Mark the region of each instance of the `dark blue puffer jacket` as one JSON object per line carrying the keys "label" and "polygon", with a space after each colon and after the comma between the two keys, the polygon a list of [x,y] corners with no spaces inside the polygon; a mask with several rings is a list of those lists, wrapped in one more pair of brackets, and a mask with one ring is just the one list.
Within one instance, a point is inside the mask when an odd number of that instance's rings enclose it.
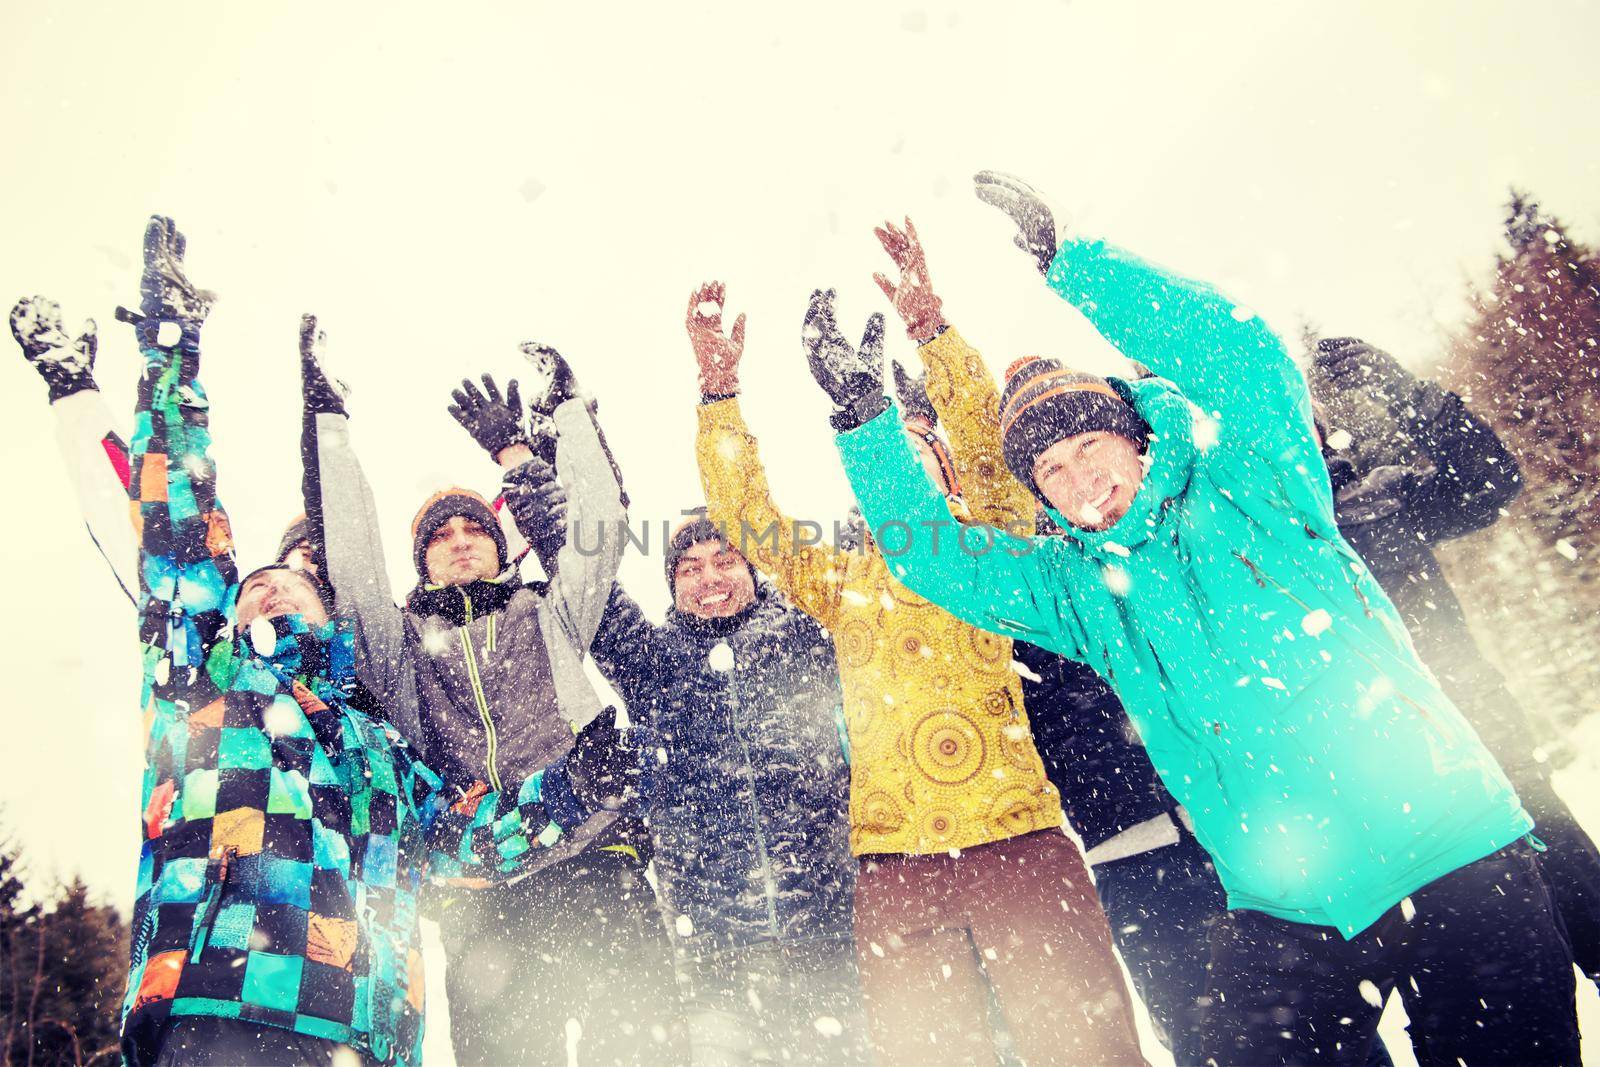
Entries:
{"label": "dark blue puffer jacket", "polygon": [[1027,670],[1019,673],[1034,740],[1050,780],[1059,790],[1067,820],[1088,850],[1138,824],[1175,809],[1176,804],[1159,779],[1143,745],[1115,693],[1088,666],[1026,642],[1015,641],[1012,656]]}
{"label": "dark blue puffer jacket", "polygon": [[702,952],[766,941],[850,936],[855,863],[848,848],[848,774],[839,725],[840,693],[831,640],[819,625],[762,581],[754,604],[729,619],[702,619],[672,610],[663,625],[653,625],[620,587],[615,588],[591,651],[602,672],[624,698],[633,722],[647,721],[661,746],[654,769],[656,797],[649,816],[663,901],[677,935]]}

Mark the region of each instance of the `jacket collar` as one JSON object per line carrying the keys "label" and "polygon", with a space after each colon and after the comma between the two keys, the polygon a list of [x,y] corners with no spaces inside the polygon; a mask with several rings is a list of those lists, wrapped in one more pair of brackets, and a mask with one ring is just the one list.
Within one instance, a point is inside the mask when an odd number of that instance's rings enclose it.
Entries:
{"label": "jacket collar", "polygon": [[464,585],[443,586],[420,582],[407,599],[407,609],[421,616],[439,616],[455,626],[464,626],[473,619],[501,610],[521,588],[516,567],[509,566],[498,575],[489,579],[479,579]]}
{"label": "jacket collar", "polygon": [[1142,484],[1127,512],[1111,527],[1102,531],[1088,531],[1071,526],[1052,506],[1045,509],[1053,521],[1065,532],[1063,536],[1097,555],[1114,558],[1126,556],[1129,550],[1150,539],[1165,521],[1173,506],[1187,489],[1196,459],[1194,409],[1172,384],[1156,377],[1130,381],[1109,377],[1110,383],[1147,423],[1151,430],[1146,453],[1148,468]]}

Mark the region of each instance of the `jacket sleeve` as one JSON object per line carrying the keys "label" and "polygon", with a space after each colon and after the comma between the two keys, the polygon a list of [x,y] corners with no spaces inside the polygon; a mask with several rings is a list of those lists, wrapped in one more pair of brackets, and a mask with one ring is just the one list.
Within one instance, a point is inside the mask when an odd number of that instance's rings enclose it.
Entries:
{"label": "jacket sleeve", "polygon": [[86,389],[54,401],[50,407],[56,419],[57,442],[75,489],[90,538],[106,560],[122,592],[137,608],[138,572],[138,547],[129,518],[129,446],[116,430],[109,410],[99,390]]}
{"label": "jacket sleeve", "polygon": [[200,354],[197,336],[186,330],[178,347],[168,350],[152,343],[142,343],[145,370],[138,384],[134,434],[129,454],[131,508],[138,537],[142,644],[159,654],[145,660],[159,687],[164,671],[176,686],[180,672],[199,668],[231,624],[238,574],[230,522],[216,495],[216,471],[210,454],[209,403],[197,377]]}
{"label": "jacket sleeve", "polygon": [[622,696],[631,718],[642,718],[659,686],[661,652],[658,631],[620,584],[612,586],[601,623],[591,646],[591,654],[602,675]]}
{"label": "jacket sleeve", "polygon": [[568,831],[581,825],[594,813],[576,797],[566,771],[565,756],[514,785],[494,792],[481,782],[465,792],[452,789],[421,764],[412,762],[413,792],[427,836],[429,878],[438,882],[500,881],[527,874],[566,856],[566,850],[556,850]]}
{"label": "jacket sleeve", "polygon": [[967,623],[1000,635],[1032,642],[1074,658],[1082,658],[1083,638],[1070,627],[1069,593],[1047,561],[1043,538],[1026,538],[979,523],[965,529],[988,531],[985,538],[957,538],[949,508],[906,442],[897,408],[892,402],[887,410],[860,427],[838,435],[838,444],[845,470],[868,523],[893,574],[913,590]]}
{"label": "jacket sleeve", "polygon": [[307,413],[302,435],[303,491],[313,542],[325,556],[329,584],[334,588],[337,611],[353,623],[356,641],[357,675],[363,684],[391,714],[408,736],[416,736],[405,710],[416,708],[415,682],[408,659],[403,614],[394,601],[386,570],[374,498],[350,442],[348,418],[340,413]]}
{"label": "jacket sleeve", "polygon": [[1423,424],[1410,428],[1413,437],[1433,461],[1435,470],[1405,499],[1399,522],[1415,537],[1428,543],[1459,537],[1491,525],[1521,490],[1519,464],[1491,427],[1482,419],[1468,411],[1458,395],[1445,392],[1440,410]]}
{"label": "jacket sleeve", "polygon": [[745,424],[736,397],[699,405],[696,453],[710,519],[722,529],[730,544],[738,548],[761,571],[769,575],[790,601],[826,626],[832,626],[838,612],[844,566],[843,554],[821,544],[822,530],[814,525],[816,542],[801,537],[802,527],[778,510],[772,499],[756,441]]}
{"label": "jacket sleeve", "polygon": [[1033,530],[1035,506],[1032,494],[1010,472],[1004,462],[999,421],[1000,395],[981,357],[954,328],[948,328],[918,348],[928,374],[927,392],[947,433],[962,497],[974,520],[1016,532]]}
{"label": "jacket sleeve", "polygon": [[567,538],[558,551],[546,601],[573,646],[581,652],[589,649],[601,622],[615,579],[626,540],[624,529],[626,518],[616,471],[601,444],[595,423],[581,397],[558,405],[553,416],[558,434],[556,462],[558,476],[569,492]]}
{"label": "jacket sleeve", "polygon": [[[1187,399],[1219,422],[1219,444],[1258,454],[1279,468],[1325,483],[1326,472],[1314,434],[1308,386],[1279,336],[1258,316],[1205,283],[1182,278],[1105,242],[1069,240],[1060,247],[1047,275],[1047,285],[1083,313],[1097,331],[1125,355],[1175,383]],[[1331,523],[1331,496],[1318,504]]]}

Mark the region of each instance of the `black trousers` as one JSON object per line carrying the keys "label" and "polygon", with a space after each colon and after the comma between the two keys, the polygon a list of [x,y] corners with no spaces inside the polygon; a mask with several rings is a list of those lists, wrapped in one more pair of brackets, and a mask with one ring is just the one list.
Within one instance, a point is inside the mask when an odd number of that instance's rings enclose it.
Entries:
{"label": "black trousers", "polygon": [[[335,1063],[335,1051],[344,1051],[337,1061],[341,1065],[367,1064],[372,1062],[334,1041],[303,1035],[286,1029],[219,1017],[187,1016],[173,1020],[167,1028],[154,1067],[308,1067],[321,1067]],[[140,1067],[137,1058],[129,1061]]]}
{"label": "black trousers", "polygon": [[1523,775],[1512,778],[1521,800],[1535,821],[1534,835],[1547,847],[1536,857],[1571,948],[1573,961],[1593,981],[1600,984],[1600,851],[1544,776]]}
{"label": "black trousers", "polygon": [[1579,1061],[1574,972],[1558,919],[1530,846],[1519,841],[1424,887],[1349,942],[1331,928],[1289,922],[1250,911],[1234,911],[1214,929],[1211,973],[1201,1011],[1200,1050],[1206,1061],[1221,1064],[1361,1064],[1366,1060],[1386,995],[1398,987],[1410,1017],[1418,1058],[1422,1065],[1575,1064]]}
{"label": "black trousers", "polygon": [[566,1067],[570,1048],[582,1065],[685,1063],[687,1043],[678,1000],[671,951],[654,895],[635,859],[623,853],[593,850],[511,885],[475,891],[456,891],[430,909],[440,922],[447,959],[446,980],[453,1046],[458,1064],[551,1064]]}

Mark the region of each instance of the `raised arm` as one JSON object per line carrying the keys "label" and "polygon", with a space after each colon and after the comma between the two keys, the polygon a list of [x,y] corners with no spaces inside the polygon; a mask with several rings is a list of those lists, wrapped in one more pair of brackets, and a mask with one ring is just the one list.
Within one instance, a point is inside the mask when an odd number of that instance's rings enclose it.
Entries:
{"label": "raised arm", "polygon": [[28,363],[36,369],[47,385],[51,411],[56,421],[56,439],[76,492],[90,538],[110,566],[123,594],[138,608],[135,592],[139,587],[136,541],[130,524],[128,488],[131,478],[126,440],[115,430],[115,423],[93,377],[97,343],[96,323],[87,319],[80,335],[72,340],[63,329],[59,306],[40,295],[18,301],[10,315],[11,329]]}
{"label": "raised arm", "polygon": [[944,424],[961,495],[973,520],[1014,530],[1031,525],[1035,504],[1031,493],[1012,476],[1004,463],[999,420],[1000,395],[979,353],[942,317],[942,300],[935,294],[918,234],[908,217],[903,231],[889,222],[874,231],[900,273],[897,282],[880,273],[874,277],[899,314],[926,367],[924,377],[910,378],[896,365],[896,382],[903,409],[914,413],[918,397],[930,404],[934,415]]}
{"label": "raised arm", "polygon": [[[1314,358],[1315,370],[1333,390],[1359,390],[1371,394],[1384,408],[1395,429],[1415,443],[1432,460],[1433,472],[1391,480],[1399,509],[1387,519],[1401,535],[1431,543],[1461,536],[1491,525],[1522,488],[1518,462],[1487,422],[1467,410],[1460,397],[1407,371],[1392,355],[1351,337],[1321,340]],[[1341,522],[1346,518],[1345,508],[1340,508]]]}
{"label": "raised arm", "polygon": [[724,531],[728,541],[771,578],[791,601],[826,626],[831,625],[838,611],[844,561],[839,551],[823,546],[820,525],[801,526],[779,511],[773,501],[755,439],[746,426],[738,402],[738,365],[742,356],[745,316],[738,316],[729,336],[722,333],[721,316],[726,291],[721,282],[703,285],[691,296],[686,325],[699,368],[702,398],[698,410],[697,461],[710,519]]}
{"label": "raised arm", "polygon": [[[1259,455],[1281,469],[1318,483],[1326,478],[1315,438],[1307,386],[1283,342],[1260,317],[1208,284],[1174,274],[1102,241],[1068,239],[1056,249],[1044,269],[1048,286],[1080,311],[1097,331],[1129,358],[1175,383],[1190,401],[1220,421],[1220,444]],[[1054,217],[1040,195],[1018,179],[985,171],[976,177],[978,197],[1008,213],[1020,230],[1017,242],[1039,265],[1044,239],[1056,236]]]}
{"label": "raised arm", "polygon": [[407,658],[403,615],[393,599],[385,563],[374,497],[350,442],[345,386],[326,371],[326,338],[311,315],[302,318],[300,341],[304,414],[302,432],[303,495],[315,557],[334,590],[337,611],[355,627],[357,676],[386,709],[405,735],[416,738],[419,725],[411,720],[415,714],[415,682]]}

